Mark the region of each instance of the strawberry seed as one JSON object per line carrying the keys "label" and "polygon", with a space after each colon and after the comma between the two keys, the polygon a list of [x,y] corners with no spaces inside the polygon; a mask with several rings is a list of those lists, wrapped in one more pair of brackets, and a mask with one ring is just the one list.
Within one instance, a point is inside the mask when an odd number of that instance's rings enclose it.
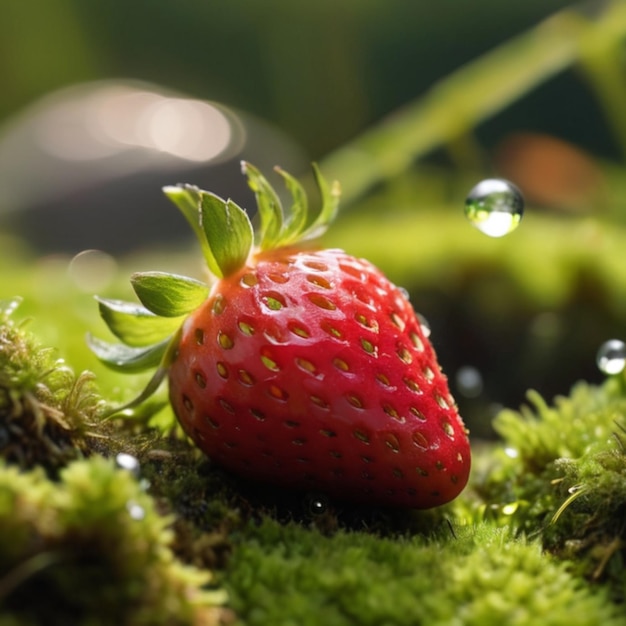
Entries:
{"label": "strawberry seed", "polygon": [[246,370],[240,369],[238,372],[239,381],[243,384],[247,386],[252,386],[256,382],[253,376]]}
{"label": "strawberry seed", "polygon": [[310,338],[310,334],[307,329],[296,322],[290,322],[288,325],[290,332],[301,338]]}
{"label": "strawberry seed", "polygon": [[296,358],[295,361],[297,366],[304,371],[314,375],[318,372],[315,366],[312,362],[305,359],[300,358]]}
{"label": "strawberry seed", "polygon": [[214,315],[221,315],[225,309],[226,305],[226,300],[222,294],[216,294],[212,309]]}
{"label": "strawberry seed", "polygon": [[332,284],[328,280],[321,276],[315,275],[307,275],[306,278],[308,282],[317,286],[324,289],[328,289],[328,290],[332,289]]}
{"label": "strawberry seed", "polygon": [[319,432],[324,436],[330,438],[337,437],[337,433],[329,429],[321,429]]}
{"label": "strawberry seed", "polygon": [[368,435],[368,434],[361,430],[355,429],[353,432],[354,437],[361,441],[362,442],[368,444],[370,443],[370,439]]}
{"label": "strawberry seed", "polygon": [[392,434],[388,434],[385,439],[385,444],[395,453],[399,453],[400,449],[400,444],[396,436]]}
{"label": "strawberry seed", "polygon": [[258,284],[258,280],[255,274],[251,273],[247,273],[242,276],[240,283],[243,287],[252,287]]}
{"label": "strawberry seed", "polygon": [[282,273],[270,273],[269,275],[268,273],[268,278],[273,282],[279,284],[283,284],[287,283],[289,279],[289,275]]}
{"label": "strawberry seed", "polygon": [[308,299],[316,306],[322,309],[331,311],[337,308],[335,304],[330,300],[321,294],[315,293],[307,294]]}
{"label": "strawberry seed", "polygon": [[238,326],[241,332],[245,335],[250,336],[254,335],[255,329],[254,331],[254,327],[250,324],[241,320],[238,322]]}
{"label": "strawberry seed", "polygon": [[350,368],[348,364],[345,360],[342,359],[337,357],[338,358],[334,358],[332,362],[334,366],[338,369],[343,372],[349,372]]}
{"label": "strawberry seed", "polygon": [[269,388],[269,394],[274,398],[278,400],[285,401],[288,399],[288,395],[286,391],[276,385],[272,384]]}
{"label": "strawberry seed", "polygon": [[218,342],[221,347],[226,350],[232,349],[234,345],[233,341],[225,332],[221,331],[218,334]]}
{"label": "strawberry seed", "polygon": [[427,449],[429,445],[428,441],[424,435],[418,431],[415,431],[412,435],[412,439],[415,445],[423,449]]}
{"label": "strawberry seed", "polygon": [[264,366],[271,371],[278,371],[281,369],[280,368],[276,362],[270,357],[266,354],[261,354],[261,360]]}

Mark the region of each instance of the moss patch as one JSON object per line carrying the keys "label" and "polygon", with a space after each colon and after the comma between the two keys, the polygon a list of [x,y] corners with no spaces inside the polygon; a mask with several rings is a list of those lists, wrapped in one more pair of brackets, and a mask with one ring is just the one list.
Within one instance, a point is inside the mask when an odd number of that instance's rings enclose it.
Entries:
{"label": "moss patch", "polygon": [[329,537],[295,524],[281,525],[267,518],[261,524],[249,527],[237,538],[232,560],[222,580],[230,594],[232,605],[244,624],[326,624],[330,625],[427,624],[431,625],[474,624],[482,626],[494,624],[616,624],[621,622],[603,594],[589,590],[561,564],[543,555],[539,543],[512,539],[506,529],[498,529],[489,524],[456,528],[453,536],[448,528],[433,536],[409,536],[386,539],[364,532],[339,532]]}

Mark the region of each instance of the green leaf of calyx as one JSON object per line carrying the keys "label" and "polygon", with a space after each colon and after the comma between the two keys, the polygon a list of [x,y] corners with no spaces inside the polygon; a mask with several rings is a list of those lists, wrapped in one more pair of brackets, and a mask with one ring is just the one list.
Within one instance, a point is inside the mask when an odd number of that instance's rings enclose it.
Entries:
{"label": "green leaf of calyx", "polygon": [[148,346],[156,343],[171,335],[182,323],[184,317],[165,317],[157,316],[141,305],[135,303],[105,299],[97,297],[101,316],[114,335],[124,343],[130,346],[137,347]]}
{"label": "green leaf of calyx", "polygon": [[302,240],[313,239],[322,235],[335,218],[338,212],[339,202],[341,191],[339,183],[335,180],[330,186],[323,176],[317,165],[313,163],[313,169],[316,182],[320,192],[322,204],[320,211],[313,223],[308,227],[301,237]]}
{"label": "green leaf of calyx", "polygon": [[188,314],[200,306],[208,296],[209,289],[206,284],[192,278],[161,272],[142,272],[131,275],[131,283],[139,299],[146,309],[159,316],[175,318]]}
{"label": "green leaf of calyx", "polygon": [[215,275],[219,275],[219,268],[214,258],[202,227],[201,214],[201,199],[202,191],[197,187],[192,185],[183,184],[175,186],[167,186],[162,189],[165,194],[180,210],[191,226],[199,242],[208,267]]}
{"label": "green leaf of calyx", "polygon": [[160,364],[171,340],[170,338],[152,346],[141,348],[132,347],[122,344],[115,344],[104,341],[90,335],[88,335],[87,340],[89,346],[99,360],[112,369],[122,372],[131,373],[136,373],[152,369]]}
{"label": "green leaf of calyx", "polygon": [[[153,347],[155,350],[153,357],[158,357],[158,367],[149,381],[139,395],[129,402],[122,406],[113,409],[103,416],[109,418],[121,412],[143,404],[156,392],[167,375],[169,368],[175,357],[182,332],[182,328],[180,328],[169,338]],[[104,345],[104,350],[107,350],[107,345],[99,340],[95,340],[95,350],[93,346],[94,338],[88,335],[88,341],[97,355],[97,351]],[[112,344],[107,344],[109,348],[113,347]]]}
{"label": "green leaf of calyx", "polygon": [[209,247],[218,267],[219,272],[214,272],[220,278],[231,275],[245,265],[254,243],[254,235],[251,223],[245,211],[231,200],[225,201],[214,194],[207,192],[201,192],[201,222]]}
{"label": "green leaf of calyx", "polygon": [[242,161],[242,171],[247,176],[249,186],[255,194],[259,219],[259,225],[255,235],[256,243],[261,250],[265,250],[275,248],[280,238],[283,227],[283,209],[279,198],[272,186],[256,167],[247,162]]}
{"label": "green leaf of calyx", "polygon": [[298,180],[282,169],[277,166],[276,171],[281,175],[292,198],[292,204],[280,238],[280,245],[289,245],[300,240],[306,225],[308,216],[308,202],[305,190]]}

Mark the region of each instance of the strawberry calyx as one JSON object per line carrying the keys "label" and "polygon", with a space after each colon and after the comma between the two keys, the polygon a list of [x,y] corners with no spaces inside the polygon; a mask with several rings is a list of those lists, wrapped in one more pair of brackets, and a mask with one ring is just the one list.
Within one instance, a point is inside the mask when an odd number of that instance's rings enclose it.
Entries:
{"label": "strawberry calyx", "polygon": [[[189,223],[197,237],[212,280],[227,278],[243,268],[255,253],[291,246],[321,236],[336,216],[339,198],[338,183],[328,184],[317,167],[313,165],[314,176],[321,196],[321,210],[310,223],[307,195],[299,181],[279,167],[275,170],[283,179],[292,201],[289,211],[285,211],[276,191],[258,169],[249,163],[243,161],[242,170],[255,196],[258,212],[258,229],[254,229],[246,211],[230,199],[226,200],[212,193],[188,184],[164,187],[163,192],[178,208]],[[140,405],[156,391],[165,377],[176,353],[182,324],[187,317],[204,303],[210,292],[210,284],[184,276],[155,271],[136,273],[131,276],[131,284],[140,303],[97,297],[100,315],[119,342],[113,343],[88,335],[88,346],[102,363],[120,372],[137,373],[157,368],[154,375],[139,396],[127,404],[114,410],[111,414]]]}

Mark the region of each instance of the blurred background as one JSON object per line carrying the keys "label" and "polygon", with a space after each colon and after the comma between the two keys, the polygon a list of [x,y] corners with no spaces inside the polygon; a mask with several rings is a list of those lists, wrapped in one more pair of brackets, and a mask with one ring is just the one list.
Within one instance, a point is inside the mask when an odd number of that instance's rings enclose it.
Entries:
{"label": "blurred background", "polygon": [[[105,372],[83,346],[87,328],[103,335],[92,294],[132,299],[126,279],[132,270],[155,269],[200,274],[200,261],[183,220],[161,196],[162,185],[188,181],[252,207],[252,198],[238,169],[245,157],[267,172],[275,163],[306,179],[310,161],[318,161],[326,175],[343,183],[343,210],[328,243],[370,258],[410,292],[414,306],[431,322],[433,342],[467,422],[479,436],[490,436],[490,420],[501,405],[518,406],[530,386],[549,396],[567,392],[576,379],[603,380],[595,365],[596,348],[609,337],[626,338],[625,186],[626,119],[626,3],[622,1],[575,4],[558,0],[444,2],[391,0],[355,0],[296,3],[286,0],[178,1],[27,0],[4,5],[0,42],[0,299],[19,295],[37,333],[75,367],[93,369],[109,392],[125,396],[116,375]],[[526,197],[526,214],[517,232],[495,241],[473,229],[462,216],[466,193],[481,179],[495,175],[515,181]]]}

